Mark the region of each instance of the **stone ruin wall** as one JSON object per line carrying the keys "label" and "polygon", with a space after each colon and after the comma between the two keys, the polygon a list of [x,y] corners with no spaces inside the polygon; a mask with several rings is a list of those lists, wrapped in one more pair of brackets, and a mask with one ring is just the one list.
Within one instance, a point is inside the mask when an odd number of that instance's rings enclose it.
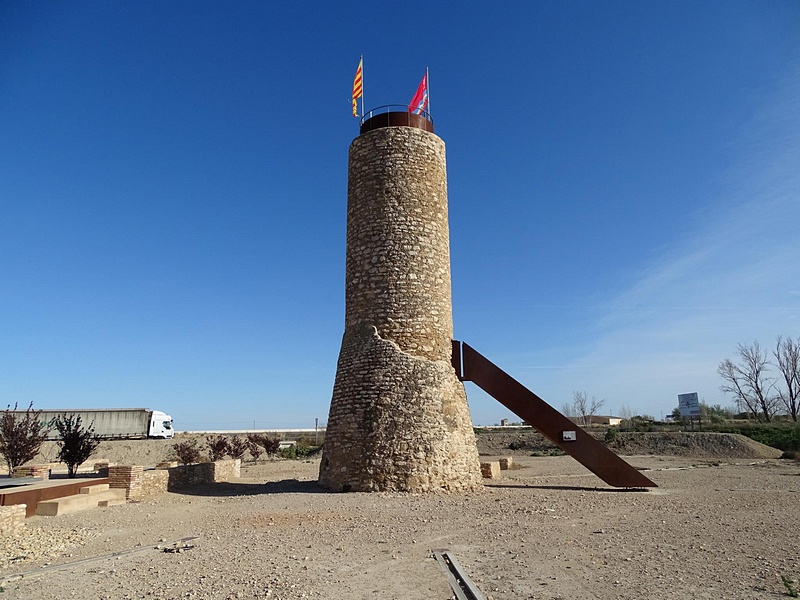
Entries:
{"label": "stone ruin wall", "polygon": [[212,462],[186,465],[172,465],[145,470],[143,466],[137,465],[109,465],[109,487],[113,489],[126,489],[126,498],[134,499],[182,489],[193,486],[232,481],[240,478],[241,459],[229,459]]}
{"label": "stone ruin wall", "polygon": [[10,536],[24,527],[24,523],[26,516],[26,504],[16,504],[7,506],[0,506],[0,536]]}
{"label": "stone ruin wall", "polygon": [[319,481],[331,489],[361,491],[422,491],[475,489],[482,486],[476,446],[464,388],[451,367],[452,316],[445,155],[445,146],[440,138],[423,130],[405,127],[386,127],[363,134],[351,143],[349,164],[345,331],[339,357]]}

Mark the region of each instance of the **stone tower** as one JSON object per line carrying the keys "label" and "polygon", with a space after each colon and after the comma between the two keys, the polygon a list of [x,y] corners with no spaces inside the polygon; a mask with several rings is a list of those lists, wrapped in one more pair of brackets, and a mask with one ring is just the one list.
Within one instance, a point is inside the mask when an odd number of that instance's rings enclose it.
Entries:
{"label": "stone tower", "polygon": [[479,462],[465,391],[451,364],[452,315],[445,145],[434,133],[431,120],[405,111],[380,114],[365,121],[349,152],[345,330],[338,362],[319,477],[320,484],[331,489],[349,491],[406,491],[467,490],[482,487]]}

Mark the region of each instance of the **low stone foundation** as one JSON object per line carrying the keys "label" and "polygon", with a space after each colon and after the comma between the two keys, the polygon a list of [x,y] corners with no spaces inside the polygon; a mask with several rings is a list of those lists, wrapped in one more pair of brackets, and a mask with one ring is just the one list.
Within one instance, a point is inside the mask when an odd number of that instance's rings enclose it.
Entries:
{"label": "low stone foundation", "polygon": [[109,466],[116,466],[116,463],[110,462],[106,460],[101,460],[94,463],[93,467],[93,471],[102,477],[109,477]]}
{"label": "low stone foundation", "polygon": [[149,496],[158,494],[168,491],[169,474],[168,470],[162,469],[152,470],[144,471],[142,485],[142,496]]}
{"label": "low stone foundation", "polygon": [[240,477],[241,459],[236,459],[188,465],[183,465],[144,471],[142,466],[109,466],[109,484],[111,488],[126,489],[126,498],[138,498],[170,491],[174,491],[197,485],[232,481]]}
{"label": "low stone foundation", "polygon": [[0,506],[0,536],[10,535],[24,527],[24,521],[26,517],[26,510],[27,508],[25,504],[18,504],[7,506]]}
{"label": "low stone foundation", "polygon": [[126,499],[135,499],[142,496],[143,482],[143,466],[117,465],[109,467],[109,487],[112,489],[126,489]]}
{"label": "low stone foundation", "polygon": [[50,479],[50,472],[52,468],[53,464],[38,464],[34,465],[29,465],[16,467],[11,478],[27,478],[31,477],[36,478],[40,478],[46,480]]}

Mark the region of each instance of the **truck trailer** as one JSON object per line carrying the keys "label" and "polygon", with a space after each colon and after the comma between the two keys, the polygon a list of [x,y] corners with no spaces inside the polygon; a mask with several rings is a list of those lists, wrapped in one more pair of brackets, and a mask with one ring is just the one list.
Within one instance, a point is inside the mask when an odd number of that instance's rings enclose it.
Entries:
{"label": "truck trailer", "polygon": [[[102,439],[118,439],[159,438],[170,439],[174,437],[172,417],[164,412],[143,408],[107,409],[71,409],[42,409],[39,418],[50,430],[47,439],[59,439],[59,434],[52,424],[58,416],[66,415],[75,415],[81,417],[81,425],[85,428],[92,426],[96,435]],[[15,410],[11,412],[23,417],[26,411]],[[32,412],[40,412],[37,408]]]}

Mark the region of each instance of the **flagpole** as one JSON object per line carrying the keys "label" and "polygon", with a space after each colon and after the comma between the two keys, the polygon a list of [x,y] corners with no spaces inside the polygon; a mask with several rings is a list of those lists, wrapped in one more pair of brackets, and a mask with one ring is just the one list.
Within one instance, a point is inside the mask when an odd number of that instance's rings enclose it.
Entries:
{"label": "flagpole", "polygon": [[429,78],[428,67],[426,67],[426,82],[428,97],[428,113],[430,118],[431,116],[431,106],[430,95],[431,97],[430,90],[430,82]]}
{"label": "flagpole", "polygon": [[363,55],[361,55],[360,60],[360,62],[362,66],[362,84],[361,105],[361,116],[363,119],[364,115],[364,97],[363,88],[364,76],[363,59]]}

